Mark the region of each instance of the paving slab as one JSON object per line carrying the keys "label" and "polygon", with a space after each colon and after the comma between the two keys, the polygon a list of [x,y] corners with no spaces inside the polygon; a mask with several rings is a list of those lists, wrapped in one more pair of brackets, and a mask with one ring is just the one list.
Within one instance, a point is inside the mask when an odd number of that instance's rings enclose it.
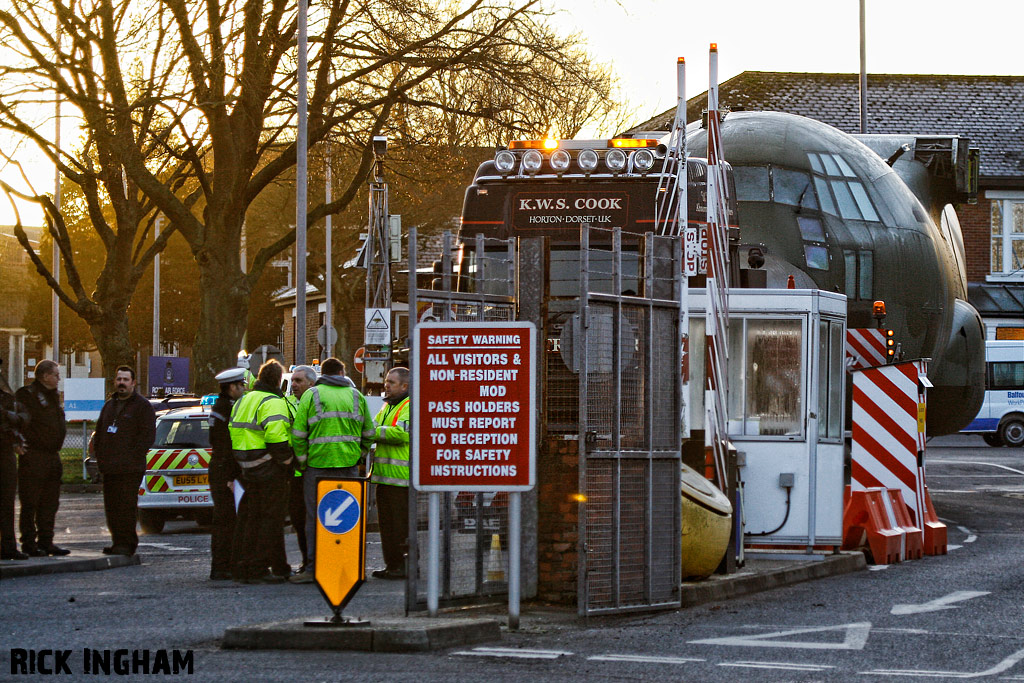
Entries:
{"label": "paving slab", "polygon": [[73,550],[71,555],[60,557],[34,557],[27,560],[8,560],[0,561],[0,579],[71,572],[95,571],[137,565],[142,563],[138,554],[129,557],[118,555],[105,555],[99,552]]}
{"label": "paving slab", "polygon": [[498,620],[482,618],[432,619],[424,616],[403,618],[370,618],[368,624],[361,626],[308,626],[305,619],[298,619],[230,628],[225,631],[222,647],[226,649],[254,649],[353,650],[383,652],[423,652],[501,640],[501,628]]}

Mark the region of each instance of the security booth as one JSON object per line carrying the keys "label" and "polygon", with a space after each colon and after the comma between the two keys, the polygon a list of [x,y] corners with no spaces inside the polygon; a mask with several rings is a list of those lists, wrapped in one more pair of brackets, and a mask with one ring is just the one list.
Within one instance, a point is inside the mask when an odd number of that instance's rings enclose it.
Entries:
{"label": "security booth", "polygon": [[[809,554],[817,547],[841,545],[842,536],[844,469],[844,424],[846,296],[818,290],[733,289],[729,295],[728,394],[729,435],[738,452],[745,545],[749,547],[804,547]],[[691,340],[689,411],[691,425],[700,425],[704,414],[704,345]],[[690,289],[689,339],[701,340],[705,333],[706,291]]]}

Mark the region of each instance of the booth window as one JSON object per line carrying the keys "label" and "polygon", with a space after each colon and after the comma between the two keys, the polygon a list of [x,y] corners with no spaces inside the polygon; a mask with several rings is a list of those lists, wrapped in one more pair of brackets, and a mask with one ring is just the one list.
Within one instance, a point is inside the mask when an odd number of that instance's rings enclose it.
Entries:
{"label": "booth window", "polygon": [[801,367],[803,330],[801,320],[747,319],[734,321],[730,328],[730,358],[741,358],[743,363],[730,363],[729,393],[730,433],[734,435],[795,437],[801,435],[803,430],[803,387]]}
{"label": "booth window", "polygon": [[837,321],[821,320],[819,326],[818,408],[818,440],[838,440],[842,438],[842,419],[844,376],[844,363],[845,343],[842,323]]}

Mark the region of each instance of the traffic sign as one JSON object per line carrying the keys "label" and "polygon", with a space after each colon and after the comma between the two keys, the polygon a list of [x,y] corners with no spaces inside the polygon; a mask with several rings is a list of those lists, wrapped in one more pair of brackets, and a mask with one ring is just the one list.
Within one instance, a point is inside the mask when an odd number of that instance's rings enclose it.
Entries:
{"label": "traffic sign", "polygon": [[365,532],[366,480],[358,479],[319,479],[317,483],[317,510],[316,549],[314,575],[317,584],[326,601],[337,610],[343,608],[355,594],[365,580]]}
{"label": "traffic sign", "polygon": [[390,346],[392,341],[391,334],[391,312],[390,308],[368,308],[364,310],[365,329],[364,330],[364,344],[369,345]]}
{"label": "traffic sign", "polygon": [[337,341],[338,335],[335,327],[332,326],[328,329],[326,325],[322,325],[318,328],[317,335],[317,340],[321,347],[333,346]]}
{"label": "traffic sign", "polygon": [[362,373],[364,370],[364,362],[363,358],[365,354],[365,347],[360,347],[355,351],[353,361],[353,365],[356,371]]}
{"label": "traffic sign", "polygon": [[500,322],[496,323],[422,323],[414,328],[413,346],[412,417],[412,472],[414,487],[426,491],[528,491],[535,485],[535,373],[536,327],[529,322]]}

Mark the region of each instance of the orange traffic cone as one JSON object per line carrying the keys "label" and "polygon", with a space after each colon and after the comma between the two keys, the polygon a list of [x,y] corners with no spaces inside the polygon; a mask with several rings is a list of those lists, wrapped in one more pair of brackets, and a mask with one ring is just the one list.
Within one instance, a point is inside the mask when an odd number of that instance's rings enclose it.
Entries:
{"label": "orange traffic cone", "polygon": [[501,549],[500,536],[496,532],[492,536],[487,568],[487,576],[486,580],[489,582],[505,582],[504,557]]}

